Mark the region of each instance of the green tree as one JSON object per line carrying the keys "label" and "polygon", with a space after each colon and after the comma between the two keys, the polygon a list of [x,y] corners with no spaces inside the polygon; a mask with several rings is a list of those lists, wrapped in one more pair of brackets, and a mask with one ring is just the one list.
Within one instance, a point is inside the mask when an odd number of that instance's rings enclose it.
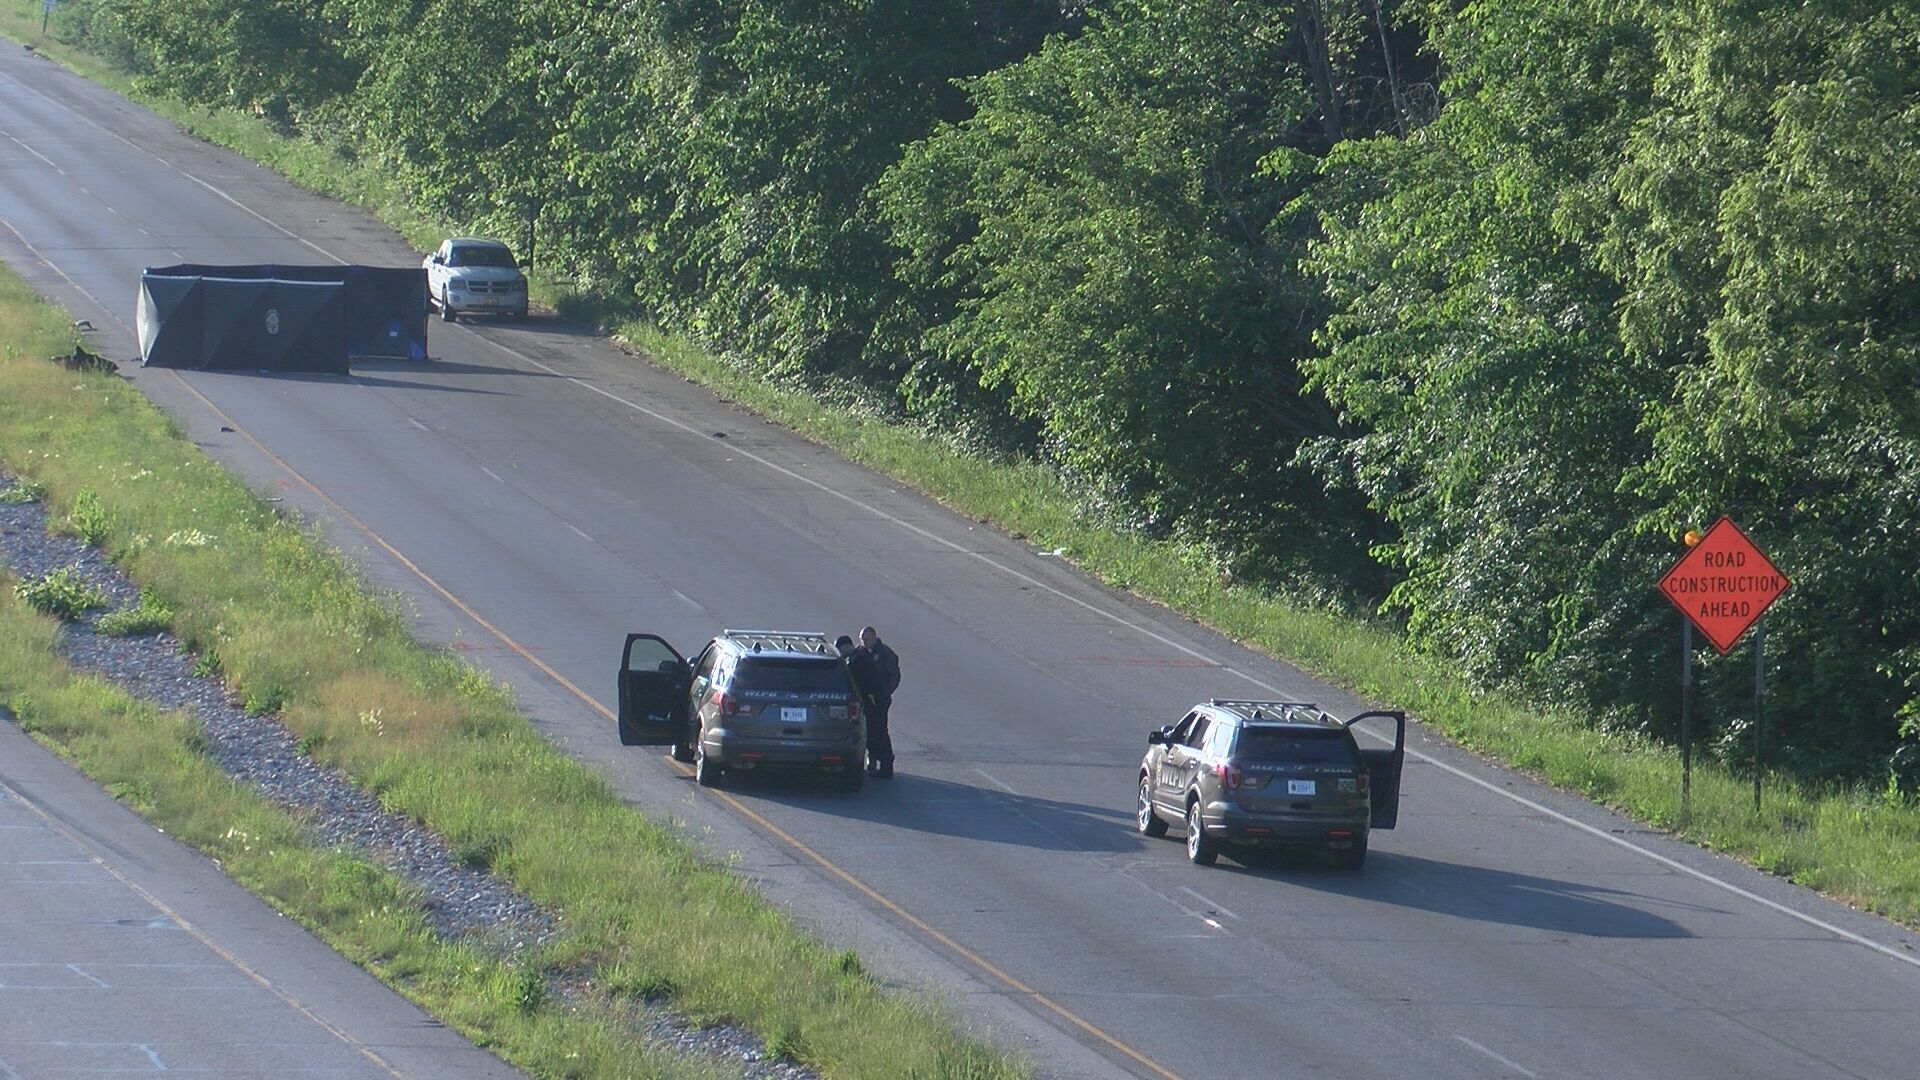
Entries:
{"label": "green tree", "polygon": [[1083,35],[1051,39],[1036,55],[968,84],[976,114],[912,147],[881,188],[887,218],[906,253],[899,273],[928,304],[913,385],[919,407],[942,408],[970,382],[1001,393],[1044,431],[1045,452],[1123,516],[1205,537],[1231,558],[1254,557],[1258,571],[1320,584],[1365,577],[1366,528],[1355,505],[1329,493],[1294,453],[1302,440],[1339,430],[1331,412],[1303,387],[1297,364],[1323,311],[1319,286],[1297,269],[1310,224],[1295,209],[1314,174],[1306,147],[1325,143],[1323,112],[1295,9],[1240,0],[1180,5],[1120,2],[1098,8]]}

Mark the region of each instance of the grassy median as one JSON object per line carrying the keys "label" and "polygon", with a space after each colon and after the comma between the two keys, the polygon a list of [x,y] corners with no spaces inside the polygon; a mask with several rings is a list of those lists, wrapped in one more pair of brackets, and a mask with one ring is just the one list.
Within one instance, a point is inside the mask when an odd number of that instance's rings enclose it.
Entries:
{"label": "grassy median", "polygon": [[[918,488],[962,513],[1024,535],[1039,548],[1062,548],[1079,567],[1376,701],[1407,709],[1434,728],[1473,748],[1657,825],[1868,909],[1920,927],[1920,807],[1871,786],[1807,785],[1767,776],[1761,814],[1751,812],[1751,782],[1710,761],[1696,764],[1691,818],[1680,821],[1678,755],[1671,747],[1599,733],[1581,717],[1539,709],[1507,695],[1473,690],[1446,662],[1408,651],[1392,628],[1307,606],[1255,589],[1222,584],[1206,553],[1115,531],[1087,519],[1071,493],[1043,468],[958,453],[941,441],[799,391],[767,385],[750,371],[674,334],[608,317],[618,335],[649,358],[846,455]],[[405,206],[403,193],[299,140],[285,139],[246,117],[141,98],[188,129],[275,168],[304,185],[369,208],[423,246],[445,234]],[[25,42],[38,34],[38,6],[25,0],[0,2],[0,31]],[[126,79],[101,62],[48,43],[48,50],[87,75],[125,92]]]}
{"label": "grassy median", "polygon": [[[0,273],[0,465],[42,487],[56,523],[84,499],[101,546],[174,615],[174,630],[256,708],[277,709],[313,756],[343,769],[395,811],[425,823],[471,863],[487,866],[563,918],[568,933],[525,969],[508,969],[426,934],[401,885],[357,860],[304,847],[286,818],[235,787],[195,752],[192,724],[127,702],[116,692],[56,670],[49,625],[8,598],[0,608],[0,694],[27,727],[167,830],[219,857],[230,872],[428,1007],[533,1072],[550,1076],[651,1076],[657,1065],[620,1034],[619,1009],[644,994],[697,1018],[731,1018],[832,1077],[1017,1077],[1025,1069],[990,1047],[961,1037],[945,1014],[913,998],[883,994],[853,958],[810,939],[737,877],[702,859],[688,841],[624,805],[602,779],[540,739],[500,687],[455,657],[413,642],[399,613],[361,588],[350,568],[303,529],[279,516],[183,438],[166,416],[116,376],[68,372],[40,358],[72,349],[68,322],[10,273]],[[588,972],[601,995],[584,1010],[561,1009],[537,991],[542,970]]]}

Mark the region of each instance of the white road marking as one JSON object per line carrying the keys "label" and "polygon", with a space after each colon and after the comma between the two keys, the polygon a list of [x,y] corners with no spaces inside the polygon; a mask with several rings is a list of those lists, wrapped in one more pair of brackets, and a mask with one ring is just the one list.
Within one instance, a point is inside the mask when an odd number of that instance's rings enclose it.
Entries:
{"label": "white road marking", "polygon": [[983,770],[976,767],[972,770],[1008,794],[1019,794],[1014,788]]}
{"label": "white road marking", "polygon": [[[1190,657],[1204,661],[1267,692],[1284,697],[1289,693],[1252,674],[1239,670],[1129,618],[1062,591],[985,554],[971,550],[835,488],[748,450],[732,447],[727,459],[737,455],[861,509],[884,521],[986,565],[1010,577]],[[1914,967],[1920,967],[1920,956],[1911,956],[1702,872],[1627,840],[1581,822],[1411,748],[1407,755],[1569,826],[1720,889]],[[349,262],[283,227],[167,159],[131,141],[20,81],[9,78],[14,84],[159,162],[281,233],[341,264]],[[562,372],[490,338],[474,334],[476,340],[539,369],[691,435],[702,436],[701,429],[627,399],[576,376]],[[107,307],[42,255],[11,224],[0,221],[41,261],[98,306]]]}
{"label": "white road marking", "polygon": [[[281,987],[245,963],[209,935],[189,922],[151,892],[124,875],[104,858],[93,845],[12,785],[0,779],[0,789],[40,819],[45,829],[61,837],[155,911],[158,917],[149,926],[165,921],[174,925],[231,967],[280,1000],[293,1010],[343,1043],[396,1080],[407,1079],[370,1046],[321,1016]],[[8,1069],[12,1076],[0,1080],[15,1080],[18,1074]]]}
{"label": "white road marking", "polygon": [[1213,911],[1239,921],[1239,916],[1215,901],[1186,886],[1178,886],[1182,891],[1200,901]]}
{"label": "white road marking", "polygon": [[694,609],[704,611],[703,606],[697,601],[677,589],[669,587],[675,597]]}
{"label": "white road marking", "polygon": [[1488,1048],[1464,1036],[1456,1034],[1454,1038],[1473,1049],[1500,1063],[1504,1066],[1533,1080],[1538,1080],[1538,1075]]}
{"label": "white road marking", "polygon": [[74,973],[95,983],[102,988],[109,988],[109,984],[105,981],[95,976],[84,970],[77,963],[65,965],[67,968]]}
{"label": "white road marking", "polygon": [[0,133],[24,150],[50,167],[61,176],[67,176],[66,172],[52,160],[4,128],[0,128]]}
{"label": "white road marking", "polygon": [[563,522],[567,528],[582,538],[591,541],[593,539],[589,534],[573,525],[571,522]]}
{"label": "white road marking", "polygon": [[149,148],[140,145],[99,123],[78,110],[71,108],[19,80],[8,77],[9,81],[58,109],[66,112],[121,143],[164,164],[184,178],[208,191],[287,237],[336,262],[344,265],[349,262],[285,228],[217,187],[183,168]]}
{"label": "white road marking", "polygon": [[408,416],[407,421],[421,431],[431,433],[431,429],[426,425],[414,417]]}
{"label": "white road marking", "polygon": [[484,465],[478,466],[482,472],[497,482],[504,484],[506,483],[499,475]]}

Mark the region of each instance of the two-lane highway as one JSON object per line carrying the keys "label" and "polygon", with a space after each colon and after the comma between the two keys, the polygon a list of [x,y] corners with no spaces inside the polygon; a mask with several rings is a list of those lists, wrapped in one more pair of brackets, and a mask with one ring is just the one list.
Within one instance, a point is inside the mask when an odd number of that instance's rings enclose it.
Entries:
{"label": "two-lane highway", "polygon": [[[1362,703],[1162,610],[1093,584],[1061,561],[951,513],[569,326],[435,326],[429,363],[365,362],[345,379],[126,370],[216,457],[326,523],[376,584],[402,589],[418,606],[423,637],[457,644],[514,686],[541,729],[649,810],[681,821],[829,940],[855,944],[882,975],[948,995],[963,1018],[1031,1054],[1045,1075],[1184,1077],[1909,1077],[1917,1073],[1920,972],[1904,931],[1656,835],[1417,733],[1399,831],[1377,835],[1367,868],[1356,874],[1313,865],[1190,867],[1174,840],[1146,841],[1130,832],[1134,771],[1148,730],[1205,696],[1277,695],[1353,712]],[[365,215],[300,191],[19,50],[0,50],[0,257],[102,330],[99,347],[123,360],[132,354],[131,299],[143,264],[347,261],[411,266],[418,256]],[[894,714],[901,773],[852,798],[816,787],[732,777],[719,795],[699,790],[658,754],[620,749],[605,715],[621,635],[646,629],[692,650],[724,624],[850,630],[871,621],[902,654],[905,679]]]}

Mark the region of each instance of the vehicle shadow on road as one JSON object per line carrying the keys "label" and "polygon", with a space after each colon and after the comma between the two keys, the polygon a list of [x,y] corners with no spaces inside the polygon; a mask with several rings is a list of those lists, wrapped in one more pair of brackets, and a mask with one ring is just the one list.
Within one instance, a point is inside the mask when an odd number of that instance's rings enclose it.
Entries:
{"label": "vehicle shadow on road", "polygon": [[356,359],[352,364],[352,374],[356,377],[366,377],[372,372],[383,376],[402,375],[463,375],[508,376],[548,379],[561,377],[552,373],[506,365],[490,365],[448,360],[440,357],[431,356],[423,361],[394,358],[376,358]]}
{"label": "vehicle shadow on road", "polygon": [[[369,370],[382,370],[378,368],[364,368],[357,364],[347,375],[305,372],[226,369],[204,373],[226,376],[236,376],[280,382],[331,385],[361,385],[379,388],[428,390],[432,391],[495,396],[509,396],[503,391],[473,387],[453,386],[367,374]],[[470,372],[490,374],[538,374],[472,366]],[[435,362],[432,369],[437,373],[466,368],[466,365],[443,365]],[[421,372],[422,366],[416,362],[409,370]]]}
{"label": "vehicle shadow on road", "polygon": [[1059,852],[1115,853],[1138,850],[1142,842],[1129,830],[1130,815],[1122,810],[1004,792],[1000,790],[900,772],[889,780],[869,779],[863,791],[852,795],[814,778],[729,772],[722,783],[739,794],[814,812],[911,831]]}
{"label": "vehicle shadow on road", "polygon": [[1284,880],[1290,885],[1356,899],[1419,909],[1457,918],[1519,926],[1590,937],[1660,939],[1695,937],[1686,928],[1646,908],[1657,907],[1710,914],[1720,909],[1645,894],[1503,870],[1447,863],[1412,855],[1375,850],[1362,871],[1342,870],[1303,855],[1257,857],[1241,868],[1244,873]]}

